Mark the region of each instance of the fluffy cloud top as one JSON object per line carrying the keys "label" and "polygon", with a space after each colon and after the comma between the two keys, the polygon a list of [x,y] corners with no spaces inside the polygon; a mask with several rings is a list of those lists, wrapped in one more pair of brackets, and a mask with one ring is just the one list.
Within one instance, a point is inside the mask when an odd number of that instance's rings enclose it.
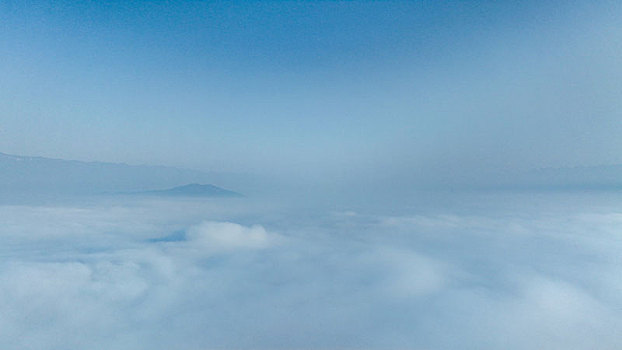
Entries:
{"label": "fluffy cloud top", "polygon": [[199,349],[222,348],[253,349],[293,348],[520,349],[618,349],[621,343],[617,329],[622,329],[622,281],[619,277],[620,229],[622,208],[615,202],[601,201],[597,208],[592,197],[569,208],[556,197],[539,203],[514,201],[512,206],[503,206],[504,200],[492,201],[473,211],[470,204],[387,216],[376,213],[348,212],[344,216],[320,209],[312,215],[295,209],[263,211],[251,206],[216,210],[215,204],[190,201],[107,202],[54,207],[40,206],[0,206],[0,216],[7,224],[0,228],[0,349]]}
{"label": "fluffy cloud top", "polygon": [[259,225],[254,225],[250,227],[246,227],[238,224],[227,222],[204,222],[198,225],[194,226],[187,230],[186,238],[209,249],[218,250],[251,249],[256,249],[268,247],[275,241],[276,235],[269,235],[263,227]]}

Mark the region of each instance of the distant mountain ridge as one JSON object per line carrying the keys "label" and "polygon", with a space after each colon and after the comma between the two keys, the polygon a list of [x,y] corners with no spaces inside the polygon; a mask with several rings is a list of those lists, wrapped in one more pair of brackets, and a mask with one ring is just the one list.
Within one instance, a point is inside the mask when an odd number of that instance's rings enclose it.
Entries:
{"label": "distant mountain ridge", "polygon": [[[248,175],[232,173],[214,173],[163,166],[133,165],[119,163],[89,162],[14,155],[0,153],[0,199],[8,199],[15,196],[25,196],[44,195],[53,198],[57,195],[126,194],[142,192],[150,192],[170,196],[199,196],[218,195],[214,188],[196,186],[213,186],[220,189],[231,188],[252,194],[262,191],[269,193],[280,191],[283,185],[279,182],[262,180],[255,175]],[[563,168],[544,168],[514,172],[509,170],[490,174],[482,177],[463,175],[454,178],[450,176],[432,183],[421,180],[420,188],[443,189],[541,191],[622,191],[622,165],[605,165],[603,166],[583,166]],[[407,185],[417,186],[416,182]]]}
{"label": "distant mountain ridge", "polygon": [[539,192],[617,192],[622,191],[622,164],[612,164],[608,165],[561,167],[545,167],[533,169],[480,169],[476,172],[468,172],[457,174],[450,172],[435,174],[436,178],[431,181],[422,180],[420,188],[427,188],[444,190],[491,191],[516,191]]}
{"label": "distant mountain ridge", "polygon": [[212,183],[227,180],[227,175],[219,173],[209,173],[193,170],[162,166],[132,165],[119,163],[89,162],[14,155],[0,153],[0,194],[69,194],[74,195],[150,191],[165,188],[171,188],[180,184],[187,184]]}
{"label": "distant mountain ridge", "polygon": [[198,184],[194,183],[175,187],[169,189],[139,192],[135,194],[166,196],[176,196],[199,197],[243,197],[240,193],[228,190],[209,184]]}
{"label": "distant mountain ridge", "polygon": [[622,165],[618,164],[612,165],[584,166],[549,168],[540,168],[518,174],[515,179],[510,178],[505,183],[506,188],[521,190],[554,191],[618,191],[622,190]]}

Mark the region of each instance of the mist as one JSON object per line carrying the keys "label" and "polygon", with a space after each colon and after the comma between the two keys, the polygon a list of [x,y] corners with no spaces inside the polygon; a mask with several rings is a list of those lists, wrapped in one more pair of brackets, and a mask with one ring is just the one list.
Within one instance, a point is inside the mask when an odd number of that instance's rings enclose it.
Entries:
{"label": "mist", "polygon": [[617,1],[476,1],[462,2],[410,1],[87,2],[43,1],[0,2],[0,286],[0,349],[134,350],[139,349],[410,349],[415,350],[486,349],[620,349],[622,345],[622,238],[622,98],[622,8]]}
{"label": "mist", "polygon": [[621,8],[615,1],[513,4],[490,2],[471,4],[340,2],[304,3],[261,2],[235,5],[222,3],[162,4],[135,3],[106,6],[94,4],[3,5],[1,13],[4,25],[2,48],[9,54],[1,70],[5,77],[1,90],[10,102],[2,107],[0,151],[11,154],[86,161],[173,166],[211,172],[232,172],[274,178],[282,182],[322,183],[339,188],[356,182],[397,183],[399,187],[421,184],[495,180],[500,174],[550,167],[600,166],[622,163],[620,109]]}
{"label": "mist", "polygon": [[528,348],[615,349],[620,343],[622,281],[618,277],[619,226],[622,222],[622,211],[617,194],[484,194],[434,195],[434,202],[423,197],[396,207],[321,207],[300,203],[235,199],[168,199],[104,196],[53,205],[0,205],[1,264],[0,269],[0,345],[5,349],[91,348],[98,349],[164,349],[174,347],[189,349],[353,348],[466,349]]}

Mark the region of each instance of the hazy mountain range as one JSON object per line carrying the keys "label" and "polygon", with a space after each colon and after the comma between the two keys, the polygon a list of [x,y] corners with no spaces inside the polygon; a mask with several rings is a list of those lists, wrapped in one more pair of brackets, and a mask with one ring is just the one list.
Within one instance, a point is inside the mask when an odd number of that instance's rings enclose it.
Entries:
{"label": "hazy mountain range", "polygon": [[[162,166],[152,166],[99,162],[90,162],[33,157],[19,156],[0,153],[0,194],[27,194],[31,193],[60,194],[76,194],[135,193],[169,195],[231,196],[238,194],[219,187],[239,189],[242,184],[255,184],[259,187],[261,183],[249,177],[243,178],[236,174],[212,173]],[[546,168],[527,171],[489,178],[486,182],[480,181],[468,181],[443,184],[434,188],[445,187],[454,189],[566,191],[583,190],[622,190],[622,165],[611,165],[607,166],[562,168]]]}
{"label": "hazy mountain range", "polygon": [[521,189],[546,190],[562,191],[569,190],[601,191],[622,190],[622,165],[604,165],[600,166],[585,166],[554,168],[542,168],[517,174],[516,178],[510,178],[501,183],[501,187]]}
{"label": "hazy mountain range", "polygon": [[[211,183],[226,176],[220,173],[209,173],[192,170],[161,166],[149,166],[99,162],[89,162],[33,157],[17,156],[0,153],[0,193],[9,194],[13,193],[78,194],[132,193],[163,190],[162,194],[166,194],[165,188],[175,193],[171,188],[191,183]],[[194,189],[205,194],[210,191],[222,194],[226,192],[216,192],[217,187],[212,184],[207,187],[192,187],[185,190]]]}
{"label": "hazy mountain range", "polygon": [[228,190],[209,184],[189,184],[187,185],[179,186],[169,189],[139,192],[133,194],[146,195],[166,196],[209,197],[243,197],[240,193]]}

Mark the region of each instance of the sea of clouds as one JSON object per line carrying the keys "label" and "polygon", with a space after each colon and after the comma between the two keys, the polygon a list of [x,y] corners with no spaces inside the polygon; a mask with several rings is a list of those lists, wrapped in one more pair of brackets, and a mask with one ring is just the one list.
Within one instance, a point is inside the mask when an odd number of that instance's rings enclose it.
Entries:
{"label": "sea of clouds", "polygon": [[622,203],[614,194],[474,194],[466,196],[455,195],[428,205],[425,199],[414,200],[412,205],[355,207],[307,206],[296,203],[246,199],[198,200],[116,197],[106,197],[55,203],[5,204],[0,205],[0,349],[449,349],[619,349],[622,343]]}

